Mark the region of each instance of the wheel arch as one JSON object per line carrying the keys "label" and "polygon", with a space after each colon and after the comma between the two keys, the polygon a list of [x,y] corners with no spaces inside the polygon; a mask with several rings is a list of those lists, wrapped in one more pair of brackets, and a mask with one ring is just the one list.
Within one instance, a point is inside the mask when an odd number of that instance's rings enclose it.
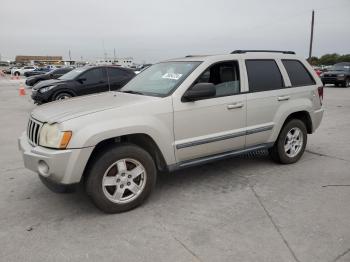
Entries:
{"label": "wheel arch", "polygon": [[73,96],[77,96],[77,94],[72,90],[65,88],[61,88],[63,89],[59,89],[53,92],[50,98],[53,102],[53,100],[58,94],[63,93],[68,93],[72,95]]}
{"label": "wheel arch", "polygon": [[133,134],[123,135],[115,137],[105,139],[101,141],[96,145],[89,158],[84,170],[83,177],[84,177],[87,169],[95,160],[98,155],[112,147],[118,146],[118,144],[128,143],[136,145],[147,151],[150,154],[154,161],[158,170],[163,171],[167,170],[167,164],[163,155],[163,154],[156,143],[152,137],[147,134],[141,133],[135,133]]}
{"label": "wheel arch", "polygon": [[301,111],[294,112],[288,115],[284,121],[282,126],[281,129],[284,128],[282,127],[292,119],[298,119],[300,120],[305,124],[307,131],[308,134],[311,134],[313,130],[313,126],[311,117],[309,112],[305,110]]}

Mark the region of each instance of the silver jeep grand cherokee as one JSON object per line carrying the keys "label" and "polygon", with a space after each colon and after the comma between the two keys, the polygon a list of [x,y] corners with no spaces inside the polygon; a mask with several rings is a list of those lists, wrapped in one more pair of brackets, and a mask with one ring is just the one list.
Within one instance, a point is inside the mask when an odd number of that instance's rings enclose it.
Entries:
{"label": "silver jeep grand cherokee", "polygon": [[162,170],[172,171],[264,148],[268,149],[273,160],[283,164],[290,164],[298,161],[304,152],[307,141],[307,134],[313,133],[319,127],[323,114],[322,102],[323,96],[323,87],[322,82],[307,62],[289,51],[238,50],[226,55],[192,56],[160,62],[143,71],[118,92],[109,92],[51,103],[37,108],[31,113],[26,134],[19,138],[19,147],[23,154],[24,164],[26,168],[38,173],[42,181],[50,188],[57,191],[63,191],[69,186],[84,181],[87,193],[98,208],[106,212],[113,213],[125,211],[140,205],[150,194],[156,183],[157,171]]}

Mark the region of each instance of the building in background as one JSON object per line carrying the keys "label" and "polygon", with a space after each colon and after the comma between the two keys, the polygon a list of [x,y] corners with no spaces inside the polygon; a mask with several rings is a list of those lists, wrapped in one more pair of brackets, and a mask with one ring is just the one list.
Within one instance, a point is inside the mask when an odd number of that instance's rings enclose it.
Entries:
{"label": "building in background", "polygon": [[132,57],[127,57],[125,58],[110,58],[100,59],[96,60],[94,64],[99,65],[116,65],[118,66],[130,68],[133,67],[134,64],[133,59]]}
{"label": "building in background", "polygon": [[17,55],[15,59],[15,62],[18,64],[23,64],[42,65],[49,65],[47,64],[53,65],[57,64],[58,65],[63,63],[63,59],[62,56],[31,56]]}

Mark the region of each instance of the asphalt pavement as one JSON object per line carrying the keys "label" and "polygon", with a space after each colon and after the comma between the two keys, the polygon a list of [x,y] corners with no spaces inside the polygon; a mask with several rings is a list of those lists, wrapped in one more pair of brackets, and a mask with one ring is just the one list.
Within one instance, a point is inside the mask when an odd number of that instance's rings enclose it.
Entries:
{"label": "asphalt pavement", "polygon": [[129,212],[113,215],[106,215],[95,208],[85,195],[81,188],[74,194],[55,194],[42,185],[36,174],[23,168],[21,156],[17,146],[17,137],[25,130],[29,113],[34,107],[27,90],[27,96],[19,96],[18,88],[22,80],[0,79],[0,255],[1,261],[152,261],[251,261],[282,262],[286,261],[307,262],[350,262],[350,88],[326,86],[324,94],[325,114],[320,127],[315,134],[309,136],[306,152],[298,163],[291,165],[279,165],[271,161],[267,154],[263,151],[159,176],[155,192],[145,204]]}

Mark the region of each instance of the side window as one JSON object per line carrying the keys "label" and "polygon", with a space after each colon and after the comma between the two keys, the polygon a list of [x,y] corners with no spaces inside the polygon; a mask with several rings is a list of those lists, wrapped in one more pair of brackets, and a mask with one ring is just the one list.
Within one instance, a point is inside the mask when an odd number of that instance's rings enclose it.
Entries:
{"label": "side window", "polygon": [[282,62],[287,72],[292,85],[293,86],[299,86],[314,85],[315,81],[305,67],[300,61],[296,60],[282,60]]}
{"label": "side window", "polygon": [[248,77],[249,87],[249,92],[257,92],[273,90],[280,89],[284,87],[283,80],[281,73],[275,60],[246,60],[246,65]]}
{"label": "side window", "polygon": [[240,84],[239,69],[238,62],[234,61],[230,61],[228,62],[224,62],[218,63],[210,67],[205,71],[202,74],[193,84],[202,83],[213,83],[216,88],[216,97],[227,96],[236,94],[240,93]]}
{"label": "side window", "polygon": [[127,75],[124,71],[116,68],[107,68],[107,70],[109,78],[118,79],[126,77]]}
{"label": "side window", "polygon": [[80,78],[84,78],[85,79],[84,84],[94,84],[105,80],[104,74],[103,73],[103,69],[101,68],[97,68],[89,70],[83,74]]}

